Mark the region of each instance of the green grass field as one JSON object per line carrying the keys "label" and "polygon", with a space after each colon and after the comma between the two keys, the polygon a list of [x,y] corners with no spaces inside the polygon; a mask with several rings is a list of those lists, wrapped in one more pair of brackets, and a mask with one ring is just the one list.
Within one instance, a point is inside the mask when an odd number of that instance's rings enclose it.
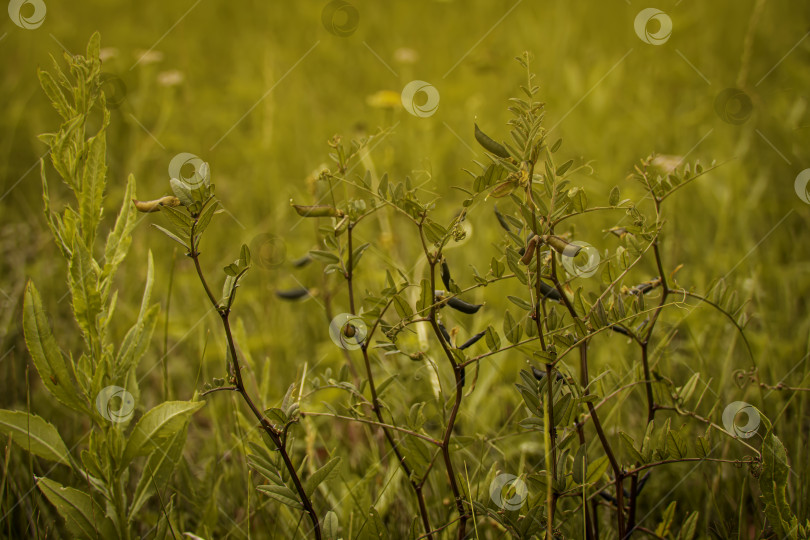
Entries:
{"label": "green grass field", "polygon": [[[527,71],[514,59],[529,51],[549,145],[563,138],[554,160],[585,166],[566,179],[587,191],[591,207],[609,205],[609,192],[618,184],[622,199],[645,200],[645,188],[629,177],[640,160],[659,153],[673,163],[717,167],[666,198],[660,254],[672,289],[720,295],[719,304],[733,303],[731,319],[742,321],[752,356],[729,316],[673,291],[648,345],[657,405],[670,404],[670,389],[695,385],[681,412],[656,410],[656,428],[669,418],[695,455],[697,436],[707,436],[711,459],[655,466],[634,506],[635,538],[690,538],[681,527],[697,511],[693,538],[783,538],[759,482],[767,430],[784,444],[790,468],[786,481],[776,480],[789,512],[803,525],[810,517],[810,431],[809,202],[795,180],[810,164],[810,7],[795,0],[727,2],[553,2],[544,0],[351,2],[88,1],[69,4],[43,0],[48,9],[40,25],[5,19],[1,25],[0,210],[0,408],[35,413],[55,427],[77,463],[93,448],[88,433],[110,442],[135,424],[111,425],[67,408],[46,389],[25,343],[23,317],[27,281],[35,284],[57,343],[77,363],[85,344],[72,310],[67,268],[44,217],[39,161],[44,160],[53,210],[59,212],[74,197],[58,177],[37,134],[56,131],[61,123],[36,74],[65,63],[63,53],[82,55],[93,32],[100,32],[103,87],[111,114],[106,133],[107,184],[100,239],[113,224],[132,173],[140,201],[171,195],[169,164],[178,153],[191,152],[209,164],[221,209],[202,239],[199,262],[218,295],[226,267],[249,245],[254,265],[242,280],[230,319],[246,390],[261,411],[296,401],[305,415],[289,429],[288,450],[303,478],[337,456],[342,462],[311,496],[327,538],[422,538],[425,532],[414,492],[365,400],[372,400],[361,350],[342,351],[329,336],[330,319],[351,309],[345,280],[318,260],[298,269],[292,263],[312,250],[326,250],[319,228],[341,218],[303,218],[289,205],[335,204],[319,172],[331,166],[329,139],[373,137],[333,189],[337,202],[362,195],[352,182],[369,172],[376,186],[385,172],[393,183],[410,179],[421,202],[437,201],[431,217],[446,226],[457,216],[475,175],[491,160],[474,136],[474,124],[499,141],[509,141],[510,97],[521,97]],[[203,399],[207,405],[189,419],[183,452],[150,499],[114,530],[130,538],[304,538],[315,537],[310,518],[255,488],[268,482],[246,457],[269,444],[238,392],[199,393],[232,375],[221,318],[213,309],[184,250],[151,226],[167,224],[164,213],[138,214],[130,251],[114,280],[118,298],[108,337],[118,345],[140,313],[150,251],[155,263],[152,301],[161,305],[155,329],[131,378],[115,381],[135,394],[135,420],[163,401]],[[521,369],[541,366],[532,344],[492,354],[467,367],[464,396],[448,438],[471,538],[546,537],[547,431],[526,428],[527,407],[517,388]],[[369,348],[370,366],[383,400],[385,423],[441,440],[452,409],[454,374],[427,322],[401,334],[396,348],[420,359]],[[76,531],[33,479],[43,476],[89,494],[110,515],[114,506],[73,466],[58,465],[26,451],[25,439],[0,421],[0,535],[9,538],[97,537]],[[611,398],[598,409],[607,437],[626,471],[639,463],[618,432],[628,433],[640,448],[647,424],[645,378],[636,343],[618,333],[600,332],[588,342],[591,393]],[[386,271],[413,284],[402,296],[414,306],[430,266],[411,220],[395,209],[382,209],[353,230],[355,245],[370,243],[352,280],[358,305],[386,288]],[[473,267],[484,276],[508,242],[489,201],[481,197],[468,210],[465,240],[447,244],[444,254],[461,289],[475,285]],[[554,538],[619,538],[615,513],[613,473],[608,469],[587,490],[589,512],[598,515],[598,531],[588,530],[580,496],[559,499]],[[464,293],[466,301],[485,304],[474,316],[442,309],[444,324],[461,341],[492,325],[501,335],[505,311],[534,323],[508,296],[529,297],[518,280],[503,280]],[[435,457],[422,487],[435,538],[456,538],[460,517],[443,460]],[[556,231],[614,253],[618,243],[606,230],[632,222],[623,211],[589,213],[563,222]],[[717,436],[724,410],[734,402],[751,403],[766,420],[752,439]],[[529,490],[518,510],[499,509],[489,490],[500,472],[523,478]],[[428,82],[439,97],[437,109],[419,118],[402,107],[401,92],[411,80]],[[672,24],[671,35],[655,43],[667,28],[654,19],[638,35],[633,20],[643,8],[657,7]],[[627,288],[659,275],[655,260],[649,257],[618,281]],[[138,457],[117,485],[126,499],[148,467]],[[585,423],[586,456],[592,462],[606,455],[591,423]],[[588,412],[583,401],[559,432],[572,434],[566,468],[575,463],[574,420]],[[482,510],[524,523],[543,514],[537,529],[518,533]],[[575,349],[554,367],[579,382],[580,359]],[[393,431],[415,464],[421,451],[410,433]],[[596,293],[605,288],[597,275],[570,283]],[[311,295],[291,302],[276,293],[304,287]],[[341,371],[357,387],[354,398],[336,379]],[[470,357],[488,352],[484,339],[469,349]],[[18,7],[31,20],[35,1]],[[512,208],[509,197],[495,201],[505,212]],[[412,421],[421,402],[424,422]],[[94,116],[87,133],[100,128]]]}

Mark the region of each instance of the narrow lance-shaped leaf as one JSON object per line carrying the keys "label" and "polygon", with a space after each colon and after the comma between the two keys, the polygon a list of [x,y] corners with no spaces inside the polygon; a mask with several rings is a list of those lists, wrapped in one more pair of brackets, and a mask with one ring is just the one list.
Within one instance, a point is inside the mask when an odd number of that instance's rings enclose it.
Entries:
{"label": "narrow lance-shaped leaf", "polygon": [[74,488],[66,487],[46,478],[39,477],[36,485],[49,501],[55,506],[61,517],[65,520],[67,527],[76,538],[94,539],[99,538],[114,538],[118,536],[113,523],[106,515],[105,510],[87,494]]}
{"label": "narrow lance-shaped leaf", "polygon": [[48,325],[39,294],[33,283],[29,282],[26,289],[24,301],[23,326],[26,344],[35,366],[45,387],[63,404],[78,412],[88,412],[88,406],[80,395],[74,383],[75,376],[72,364],[68,361],[57,345]]}
{"label": "narrow lance-shaped leaf", "polygon": [[11,437],[12,441],[24,449],[39,457],[70,466],[68,449],[54,426],[38,416],[21,411],[0,410],[0,433]]}

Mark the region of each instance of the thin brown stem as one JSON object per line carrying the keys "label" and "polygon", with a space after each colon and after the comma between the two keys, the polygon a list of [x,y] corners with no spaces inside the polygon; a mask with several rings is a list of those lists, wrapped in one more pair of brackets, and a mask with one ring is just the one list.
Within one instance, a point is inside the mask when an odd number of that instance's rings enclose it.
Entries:
{"label": "thin brown stem", "polygon": [[229,307],[221,308],[212,293],[206,281],[199,262],[199,253],[196,249],[194,232],[197,222],[191,226],[191,247],[189,255],[193,260],[199,278],[212,304],[216,308],[220,315],[225,333],[232,365],[232,381],[236,390],[242,396],[243,400],[259,422],[262,429],[267,433],[280,455],[290,475],[305,511],[313,525],[313,536],[318,540],[322,539],[319,520],[310,500],[302,484],[295,467],[287,452],[280,433],[256,406],[246,390],[241,373],[241,369],[235,344],[229,322]]}

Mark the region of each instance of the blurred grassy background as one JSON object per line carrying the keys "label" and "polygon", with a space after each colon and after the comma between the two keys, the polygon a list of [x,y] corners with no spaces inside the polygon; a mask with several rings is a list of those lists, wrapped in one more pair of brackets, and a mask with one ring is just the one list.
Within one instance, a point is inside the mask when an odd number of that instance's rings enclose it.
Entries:
{"label": "blurred grassy background", "polygon": [[[4,113],[0,118],[2,346],[0,407],[24,407],[26,399],[26,354],[19,324],[24,281],[35,279],[65,349],[75,339],[62,265],[42,217],[38,161],[45,150],[35,137],[59,123],[36,79],[36,67],[50,67],[49,55],[82,52],[90,34],[99,29],[107,55],[103,68],[126,83],[125,101],[114,112],[108,138],[109,206],[117,208],[127,174],[134,172],[142,200],[169,193],[167,163],[179,152],[193,152],[210,163],[220,199],[228,211],[208,233],[202,257],[209,273],[217,270],[261,233],[283,237],[288,261],[315,247],[312,224],[299,222],[288,202],[311,203],[307,179],[327,158],[326,139],[339,132],[347,138],[393,125],[396,129],[369,154],[377,171],[401,180],[406,174],[441,198],[439,214],[449,220],[462,198],[451,186],[470,184],[463,170],[484,157],[473,138],[473,121],[500,140],[506,136],[506,103],[526,77],[513,58],[525,50],[531,51],[552,138],[564,137],[563,156],[592,162],[594,175],[577,178],[594,203],[605,202],[613,184],[635,198],[641,191],[624,180],[637,160],[655,151],[724,165],[668,201],[664,258],[670,268],[683,263],[678,283],[704,291],[712,279],[723,276],[751,302],[746,308],[754,317],[748,328],[763,382],[806,386],[809,320],[807,316],[810,260],[806,233],[810,210],[794,193],[794,177],[808,165],[810,13],[807,2],[781,0],[703,3],[662,1],[655,6],[673,18],[673,36],[661,47],[644,43],[634,34],[633,19],[645,5],[635,2],[468,1],[353,2],[360,16],[358,29],[347,38],[331,34],[320,21],[325,2],[97,1],[49,5],[44,25],[25,31],[5,19],[0,29],[4,75],[0,87]],[[252,272],[240,293],[236,314],[244,326],[241,350],[251,354],[260,401],[274,406],[307,365],[310,374],[342,366],[343,358],[328,338],[328,320],[315,298],[294,305],[276,300],[273,291],[298,285],[321,286],[318,267],[295,272],[286,265]],[[753,400],[778,424],[797,471],[807,480],[807,398],[739,389],[731,373],[750,366],[731,327],[718,314],[701,307],[680,324],[685,312],[671,311],[662,319],[666,328],[681,325],[671,348],[656,355],[659,369],[678,381],[700,371],[717,418],[727,402]],[[218,513],[189,512],[188,530],[228,530],[235,537],[246,535],[247,506],[244,459],[236,448],[231,399],[220,395],[197,417],[188,446],[188,500],[216,505]],[[207,380],[223,374],[222,336],[213,313],[201,319],[207,308],[187,261],[178,253],[168,331],[170,395],[186,399]],[[733,518],[744,473],[732,469],[699,469],[677,482],[693,468],[682,464],[658,473],[648,489],[651,527],[665,505],[655,506],[663,498],[709,514],[703,529]],[[514,417],[504,425],[519,399],[512,383],[526,360],[517,354],[499,356],[482,365],[480,386],[462,408],[461,430],[484,441],[517,430]],[[146,220],[139,226],[131,254],[121,273],[118,315],[122,333],[136,314],[148,248],[155,254],[164,316],[173,248]],[[413,78],[431,82],[442,96],[437,113],[419,119],[400,109],[373,108],[367,98],[384,89],[398,93]],[[473,231],[467,247],[451,251],[457,275],[470,263],[484,271],[501,233],[489,210],[470,216]],[[369,252],[359,278],[378,288],[389,257],[411,267],[419,250],[411,235],[398,226],[389,246]],[[593,344],[594,373],[609,367],[619,376],[634,369],[635,352],[615,335]],[[743,89],[753,102],[750,118],[739,126],[725,122],[715,111],[716,96],[729,86]],[[163,321],[140,385],[145,409],[162,399]],[[499,466],[517,474],[537,463],[539,442],[517,435]],[[83,430],[84,420],[62,416],[31,373],[31,408],[67,429]],[[472,334],[502,315],[511,285],[486,289],[487,309],[473,321],[457,321]],[[348,427],[315,422],[308,428],[309,444],[333,451],[351,436]],[[401,374],[405,390],[430,394],[415,365],[406,360],[386,359],[374,369]],[[618,403],[608,420],[638,430],[640,393]],[[577,233],[603,249],[609,242],[601,232],[616,220],[602,218],[577,222]],[[392,516],[407,516],[412,502],[407,495],[387,492]],[[794,494],[807,516],[806,481],[796,482]],[[354,456],[351,466],[374,464],[374,450]],[[450,502],[435,501],[437,515],[451,516]],[[483,442],[470,451],[470,467],[488,446]],[[374,229],[358,233],[368,241],[380,242]],[[15,479],[22,494],[31,481],[22,476]],[[345,311],[345,297],[337,297],[335,311]],[[212,467],[226,475],[215,485]],[[695,490],[705,490],[706,499],[694,499]],[[735,487],[709,496],[719,485]],[[344,474],[348,483],[363,471]],[[254,519],[273,521],[260,511]]]}

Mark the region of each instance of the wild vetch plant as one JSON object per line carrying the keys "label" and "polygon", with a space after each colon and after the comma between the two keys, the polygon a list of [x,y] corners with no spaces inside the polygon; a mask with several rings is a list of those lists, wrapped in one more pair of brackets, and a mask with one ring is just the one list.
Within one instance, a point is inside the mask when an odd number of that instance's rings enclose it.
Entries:
{"label": "wild vetch plant", "polygon": [[[164,488],[182,455],[190,416],[204,405],[203,401],[163,402],[143,413],[136,370],[146,351],[158,317],[158,305],[150,302],[154,275],[151,253],[147,259],[145,287],[139,313],[120,343],[113,343],[110,328],[118,299],[113,280],[129,249],[137,215],[129,200],[135,196],[135,178],[127,178],[123,203],[102,247],[98,245],[106,186],[106,130],[111,118],[100,86],[99,35],[95,33],[87,46],[87,57],[64,55],[70,71],[65,73],[54,60],[53,73],[39,71],[41,85],[63,122],[57,131],[39,137],[49,148],[50,164],[75,198],[75,203],[58,204],[49,198],[54,186],[45,176],[48,169],[44,160],[41,167],[45,218],[65,263],[73,316],[82,340],[82,349],[64,351],[53,334],[35,284],[29,281],[25,294],[23,321],[25,340],[34,365],[48,393],[81,420],[86,432],[62,434],[44,418],[21,411],[0,410],[0,430],[25,450],[54,464],[46,474],[35,479],[37,487],[63,518],[70,534],[77,538],[130,538],[138,534],[142,506]],[[164,517],[158,531],[165,536],[174,502],[162,499]],[[48,477],[52,475],[72,479],[68,487]],[[67,477],[60,468],[69,469]]]}
{"label": "wild vetch plant", "polygon": [[[25,304],[26,341],[44,385],[62,404],[93,421],[78,461],[52,423],[24,412],[1,411],[0,429],[32,454],[68,467],[76,474],[73,488],[40,477],[37,484],[77,537],[126,537],[143,528],[137,512],[154,493],[161,493],[182,455],[189,420],[202,401],[161,403],[130,424],[139,395],[135,369],[151,338],[158,311],[149,301],[153,278],[151,255],[146,269],[147,283],[139,316],[119,347],[112,345],[107,327],[117,301],[111,281],[129,246],[137,210],[162,216],[159,230],[183,248],[193,268],[200,293],[218,316],[225,344],[223,372],[204,386],[206,400],[231,394],[251,416],[235,415],[249,465],[260,480],[260,513],[270,502],[277,535],[319,538],[626,538],[632,535],[690,539],[699,533],[700,514],[680,514],[674,502],[654,513],[660,522],[654,530],[641,526],[642,491],[657,482],[656,469],[683,462],[742,469],[759,483],[764,532],[783,538],[807,538],[810,530],[790,509],[788,456],[769,419],[752,405],[737,401],[718,414],[700,414],[701,404],[712,400],[701,388],[701,376],[666,373],[656,359],[671,346],[673,331],[660,325],[664,312],[707,304],[737,329],[755,370],[754,356],[742,331],[748,318],[742,304],[721,280],[702,294],[677,282],[679,262],[667,260],[668,200],[714,169],[654,156],[639,161],[629,179],[644,191],[638,200],[624,199],[618,186],[595,196],[608,202],[594,206],[574,178],[591,170],[589,164],[563,158],[562,141],[548,139],[528,54],[518,59],[527,76],[521,97],[510,100],[510,140],[503,142],[470,125],[488,160],[471,168],[469,180],[456,187],[465,197],[460,208],[448,208],[408,177],[401,181],[373,174],[368,153],[390,130],[345,144],[339,136],[330,140],[332,164],[320,172],[309,201],[292,202],[295,217],[316,223],[317,247],[293,264],[308,287],[277,292],[292,311],[305,309],[304,298],[315,298],[325,312],[323,330],[343,357],[339,372],[308,373],[309,359],[291,355],[283,361],[305,366],[300,381],[284,381],[287,392],[275,408],[250,384],[251,356],[233,321],[240,305],[239,285],[250,276],[251,253],[245,244],[216,282],[203,271],[203,259],[224,257],[206,237],[221,210],[207,162],[185,153],[170,164],[172,194],[148,201],[135,200],[134,179],[129,178],[123,206],[99,259],[94,248],[106,185],[104,135],[109,118],[99,86],[98,36],[92,37],[87,58],[67,57],[71,75],[41,73],[42,85],[65,122],[57,133],[45,135],[54,168],[77,198],[77,207],[53,213],[43,172],[44,200],[49,226],[66,261],[75,317],[86,347],[75,355],[61,352],[50,332],[37,291],[29,284]],[[511,392],[522,400],[519,406],[498,404],[490,368],[507,357],[526,361]],[[177,537],[178,508],[171,496],[161,498],[155,538]],[[470,223],[479,213],[503,233],[492,248],[470,242]],[[615,344],[620,339],[634,357],[597,372],[592,352]],[[475,408],[504,406],[502,426],[482,426]],[[643,404],[626,420],[606,413],[618,404]],[[600,214],[615,218],[619,224],[606,231],[593,230]],[[492,313],[489,300],[506,296],[511,307],[503,313]],[[412,237],[413,242],[391,246],[394,223],[399,237]],[[147,455],[139,474],[131,466]]]}
{"label": "wild vetch plant", "polygon": [[[510,100],[510,142],[498,142],[475,126],[475,137],[490,156],[459,189],[468,196],[449,222],[436,218],[439,199],[424,200],[410,177],[402,181],[353,172],[365,153],[385,132],[345,145],[338,136],[330,141],[332,166],[319,173],[315,204],[291,204],[299,217],[318,221],[318,247],[296,263],[299,268],[312,260],[323,265],[322,287],[279,291],[278,298],[293,301],[315,294],[325,300],[331,340],[343,351],[346,363],[339,374],[304,380],[310,396],[323,389],[340,389],[346,398],[326,404],[327,410],[301,410],[302,389],[291,385],[281,407],[261,410],[249,395],[229,322],[239,285],[250,266],[249,248],[242,246],[239,259],[226,266],[223,291],[215,293],[200,269],[199,247],[218,207],[207,165],[200,160],[192,181],[171,179],[179,206],[148,203],[167,217],[165,233],[188,251],[206,296],[221,318],[228,345],[228,380],[220,379],[206,393],[226,390],[240,393],[268,444],[251,443],[249,464],[269,482],[257,488],[280,503],[307,515],[314,538],[348,536],[374,539],[392,534],[422,538],[512,535],[521,538],[627,536],[637,530],[639,496],[656,468],[677,462],[704,461],[745,465],[760,482],[764,510],[774,531],[796,538],[808,534],[791,512],[786,499],[787,454],[764,416],[753,408],[746,413],[764,421],[768,430],[758,448],[736,430],[733,416],[723,427],[695,412],[703,396],[693,403],[700,374],[680,382],[657,370],[651,360],[659,317],[667,309],[700,301],[714,307],[742,333],[746,315],[725,285],[718,283],[704,296],[677,284],[677,267],[662,257],[665,226],[664,202],[713,169],[696,164],[672,167],[654,155],[636,165],[632,177],[646,192],[640,201],[623,200],[618,186],[610,189],[606,206],[590,206],[584,189],[571,183],[574,174],[588,169],[588,165],[558,159],[562,140],[548,142],[543,124],[544,109],[526,55],[518,59],[528,75],[522,98]],[[340,457],[335,457],[303,474],[305,458],[293,446],[298,423],[316,417],[365,425],[369,444],[385,463],[389,454],[407,484],[415,517],[409,524],[392,523],[379,513],[371,498],[366,519],[355,526],[350,513],[342,513],[336,490],[316,488],[337,473]],[[519,430],[535,434],[543,449],[542,460],[520,477],[499,473],[496,463],[487,471],[472,453],[473,439],[458,427],[459,413],[475,390],[482,366],[506,354],[525,356],[531,368],[521,371],[516,388],[525,403],[515,418]],[[409,223],[421,250],[401,258],[417,262],[410,267],[390,260],[381,283],[361,264],[373,243],[359,241],[363,227],[377,233],[388,228],[394,214]],[[462,275],[451,254],[452,247],[465,240],[467,216],[490,206],[504,236],[484,270],[472,265],[472,274]],[[588,354],[612,332],[637,345],[635,367],[613,388],[592,375]],[[500,325],[482,325],[466,335],[452,325],[454,311],[474,322],[486,308],[469,300],[475,291],[506,281],[519,283],[520,294],[507,297],[514,307],[503,314]],[[646,430],[631,434],[622,425],[606,427],[600,414],[605,405],[638,391],[643,397]],[[585,222],[594,213],[610,213],[628,222],[609,230],[614,246],[602,252],[574,233],[574,222]],[[430,379],[414,378],[431,389],[414,399],[402,382],[397,395],[393,376],[379,381],[380,366],[400,370],[403,357],[425,366]],[[678,517],[672,502],[654,534],[691,539],[697,531],[699,512]],[[714,456],[719,437],[734,437],[746,456],[736,458]],[[694,439],[689,432],[697,425],[702,433]]]}

